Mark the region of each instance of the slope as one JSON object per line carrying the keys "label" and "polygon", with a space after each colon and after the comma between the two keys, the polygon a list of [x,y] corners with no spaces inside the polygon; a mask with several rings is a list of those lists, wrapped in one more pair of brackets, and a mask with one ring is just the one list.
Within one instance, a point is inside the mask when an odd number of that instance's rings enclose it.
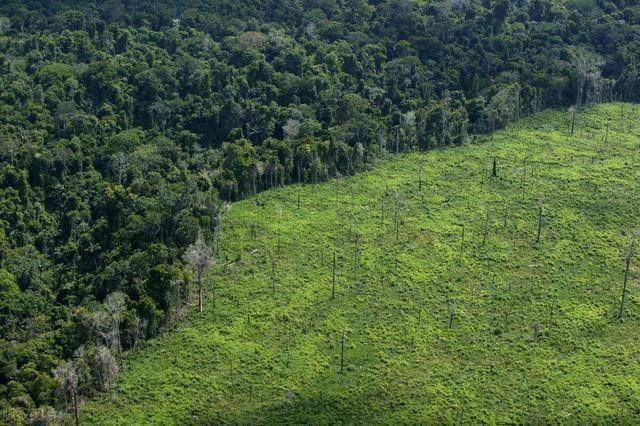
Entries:
{"label": "slope", "polygon": [[[527,119],[476,144],[440,151],[387,157],[371,172],[329,183],[278,188],[233,205],[223,231],[219,259],[209,274],[206,310],[126,358],[124,371],[111,395],[86,404],[82,418],[92,424],[158,423],[163,424],[233,423],[424,423],[605,422],[632,423],[640,417],[640,296],[633,258],[623,319],[617,320],[631,232],[638,227],[640,121],[632,105],[608,104],[590,108],[577,116],[575,135],[568,134],[568,113],[552,110]],[[335,295],[332,299],[334,251],[336,255]],[[536,243],[541,205],[542,215],[540,241]]]}

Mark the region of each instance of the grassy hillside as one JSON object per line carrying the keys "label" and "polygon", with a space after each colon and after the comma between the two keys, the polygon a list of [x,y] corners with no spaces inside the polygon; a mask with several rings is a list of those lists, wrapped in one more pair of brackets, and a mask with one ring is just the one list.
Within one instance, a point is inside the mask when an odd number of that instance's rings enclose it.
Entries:
{"label": "grassy hillside", "polygon": [[[246,423],[477,423],[600,422],[630,424],[640,420],[640,291],[636,277],[637,258],[632,261],[623,321],[617,320],[627,255],[633,230],[640,228],[640,121],[633,105],[607,104],[578,115],[574,136],[568,135],[569,113],[552,111],[530,118],[477,144],[442,151],[394,156],[378,163],[374,171],[327,184],[278,188],[232,206],[223,232],[219,260],[209,274],[205,313],[191,316],[178,329],[148,343],[147,348],[129,356],[112,396],[86,404],[82,414],[88,423]],[[539,199],[544,199],[541,238],[537,244]],[[332,300],[333,252],[337,254],[335,296]],[[607,116],[612,121],[605,146]],[[498,177],[491,176],[495,157]]]}

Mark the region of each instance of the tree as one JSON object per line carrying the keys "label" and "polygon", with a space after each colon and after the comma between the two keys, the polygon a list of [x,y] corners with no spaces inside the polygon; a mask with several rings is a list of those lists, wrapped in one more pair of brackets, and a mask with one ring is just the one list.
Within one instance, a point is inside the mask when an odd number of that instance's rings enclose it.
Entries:
{"label": "tree", "polygon": [[577,72],[578,78],[576,90],[576,104],[579,108],[584,102],[585,85],[588,81],[595,85],[600,79],[600,68],[604,63],[603,59],[598,55],[583,47],[571,46],[568,50],[571,64]]}
{"label": "tree", "polygon": [[627,287],[628,278],[630,266],[634,253],[635,245],[635,241],[640,232],[634,232],[629,249],[627,255],[625,259],[625,271],[622,292],[620,307],[618,315],[618,319],[622,319],[623,314],[624,310]]}
{"label": "tree", "polygon": [[199,311],[203,312],[203,284],[202,279],[205,271],[213,262],[213,253],[201,235],[199,235],[195,243],[194,243],[188,247],[183,257],[184,262],[189,265],[196,274],[198,285],[198,301]]}
{"label": "tree", "polygon": [[63,394],[65,409],[68,407],[70,397],[73,405],[76,425],[79,425],[78,389],[78,373],[76,365],[71,361],[65,361],[60,364],[54,369],[53,374],[57,380],[59,385],[59,391]]}
{"label": "tree", "polygon": [[120,334],[120,325],[122,318],[122,314],[126,308],[126,298],[124,294],[120,292],[113,292],[106,297],[103,303],[104,308],[107,314],[107,319],[110,325],[111,339],[112,348],[117,354],[121,355],[122,350]]}
{"label": "tree", "polygon": [[95,376],[98,380],[98,386],[101,391],[110,391],[113,381],[119,372],[119,367],[111,351],[108,347],[100,345],[96,348],[93,354],[92,363]]}
{"label": "tree", "polygon": [[131,159],[126,153],[120,152],[113,155],[112,160],[112,165],[113,169],[116,174],[118,180],[118,184],[121,185],[122,183],[123,177],[126,173],[131,164]]}

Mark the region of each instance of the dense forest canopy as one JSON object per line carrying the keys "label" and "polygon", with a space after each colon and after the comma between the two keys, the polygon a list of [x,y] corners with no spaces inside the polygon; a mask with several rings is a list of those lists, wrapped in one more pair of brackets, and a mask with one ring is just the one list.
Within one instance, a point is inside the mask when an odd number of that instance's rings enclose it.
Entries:
{"label": "dense forest canopy", "polygon": [[633,2],[576,0],[489,1],[361,0],[58,1],[3,1],[0,8],[0,406],[15,422],[47,420],[81,396],[108,389],[122,353],[180,318],[197,273],[184,251],[200,237],[213,247],[224,217],[225,203],[274,186],[295,182],[315,182],[356,173],[371,166],[381,154],[462,144],[476,134],[489,132],[542,108],[579,106],[612,99],[639,100],[638,77],[640,7]]}

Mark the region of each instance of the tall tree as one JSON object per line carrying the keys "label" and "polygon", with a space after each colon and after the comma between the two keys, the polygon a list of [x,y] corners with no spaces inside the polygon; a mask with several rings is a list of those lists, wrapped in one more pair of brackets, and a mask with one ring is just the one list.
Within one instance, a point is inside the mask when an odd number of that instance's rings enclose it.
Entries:
{"label": "tall tree", "polygon": [[192,269],[196,273],[198,285],[198,301],[199,311],[203,312],[203,275],[206,269],[212,265],[214,258],[211,250],[204,239],[201,234],[197,238],[196,242],[189,246],[186,251],[183,258],[184,260]]}

